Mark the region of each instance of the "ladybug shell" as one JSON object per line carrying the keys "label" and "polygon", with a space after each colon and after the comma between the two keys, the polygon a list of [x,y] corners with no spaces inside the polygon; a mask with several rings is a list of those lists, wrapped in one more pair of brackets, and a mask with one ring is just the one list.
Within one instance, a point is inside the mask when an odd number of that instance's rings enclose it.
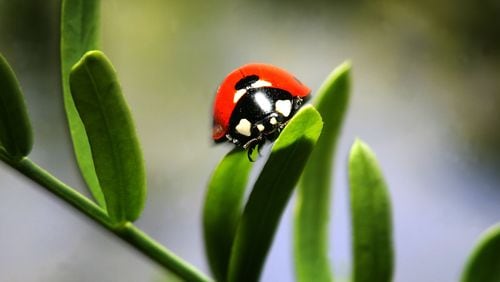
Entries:
{"label": "ladybug shell", "polygon": [[214,141],[219,141],[224,138],[228,132],[230,119],[237,101],[233,101],[237,90],[235,85],[242,79],[251,75],[256,75],[259,79],[271,83],[271,87],[281,89],[287,91],[294,97],[307,97],[310,93],[310,89],[299,81],[295,76],[284,70],[273,65],[257,63],[244,65],[233,71],[223,80],[216,93],[213,112],[214,119],[212,136]]}

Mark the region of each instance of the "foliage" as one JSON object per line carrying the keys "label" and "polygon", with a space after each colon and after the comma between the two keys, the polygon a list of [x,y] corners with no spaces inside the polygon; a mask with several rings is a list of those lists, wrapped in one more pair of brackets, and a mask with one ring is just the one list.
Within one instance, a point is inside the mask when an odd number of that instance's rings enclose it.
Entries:
{"label": "foliage", "polygon": [[346,62],[341,65],[330,74],[316,93],[313,103],[323,118],[324,125],[322,134],[316,145],[310,160],[303,171],[297,193],[297,200],[295,208],[294,244],[296,277],[298,281],[328,281],[332,280],[328,255],[328,227],[330,208],[330,190],[332,186],[332,172],[335,148],[340,135],[340,131],[347,108],[350,94],[350,63]]}
{"label": "foliage", "polygon": [[500,224],[496,224],[484,232],[478,242],[475,248],[471,254],[462,275],[461,282],[473,282],[477,281],[488,282],[500,281]]}
{"label": "foliage", "polygon": [[349,158],[349,180],[351,204],[353,251],[353,274],[352,281],[357,282],[380,281],[391,281],[393,273],[393,259],[391,206],[386,185],[374,154],[368,146],[361,141],[357,140],[352,147]]}
{"label": "foliage", "polygon": [[70,75],[70,87],[73,100],[85,129],[88,140],[97,177],[106,202],[107,211],[110,217],[116,222],[132,221],[138,218],[144,205],[146,193],[145,180],[145,171],[142,154],[128,106],[123,98],[118,80],[111,64],[101,51],[88,51],[73,68]]}
{"label": "foliage", "polygon": [[33,141],[33,136],[29,119],[23,96],[17,80],[13,71],[4,57],[0,53],[0,88],[1,92],[0,97],[0,152],[13,159],[19,159],[28,155],[31,150]]}
{"label": "foliage", "polygon": [[[146,177],[141,149],[130,112],[122,94],[118,78],[111,63],[99,49],[100,0],[63,0],[61,11],[61,75],[64,103],[75,154],[82,175],[94,199],[89,199],[53,176],[28,158],[33,142],[31,125],[21,89],[13,71],[4,57],[0,55],[0,160],[29,178],[73,207],[111,233],[129,244],[151,259],[186,281],[212,281],[207,276],[154,240],[132,223],[140,217],[146,198]],[[258,281],[282,214],[299,180],[295,214],[294,245],[297,281],[330,281],[334,280],[327,254],[329,238],[327,231],[329,214],[333,164],[336,147],[350,95],[350,63],[344,63],[331,73],[319,90],[312,105],[304,106],[290,121],[272,147],[270,154],[254,183],[250,185],[250,175],[252,168],[245,151],[235,148],[224,157],[214,171],[208,186],[203,215],[204,238],[209,264],[217,281]],[[392,281],[394,268],[394,251],[392,239],[392,208],[388,189],[375,155],[366,144],[359,140],[352,145],[348,166],[353,236],[353,281]],[[462,281],[498,281],[500,277],[500,228],[496,226],[485,233],[469,259],[462,276]],[[245,190],[252,185],[249,198],[245,201]]]}
{"label": "foliage", "polygon": [[64,105],[67,119],[76,159],[83,177],[94,198],[101,207],[106,208],[105,200],[97,176],[94,164],[86,131],[77,110],[70,91],[69,77],[71,69],[81,58],[86,51],[99,49],[100,0],[66,0],[62,1],[61,16],[61,37],[60,41],[61,75]]}

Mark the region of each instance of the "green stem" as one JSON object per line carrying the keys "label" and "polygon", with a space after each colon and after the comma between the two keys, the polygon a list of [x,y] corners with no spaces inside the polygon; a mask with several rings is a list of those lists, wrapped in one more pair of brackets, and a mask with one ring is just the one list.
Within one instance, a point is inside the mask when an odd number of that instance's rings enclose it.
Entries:
{"label": "green stem", "polygon": [[100,208],[93,202],[74,189],[68,186],[34,163],[29,158],[25,158],[17,162],[8,159],[4,161],[32,180],[48,190],[74,207],[95,221],[99,223],[108,229],[112,229],[113,227],[112,223],[109,219],[105,211]]}
{"label": "green stem", "polygon": [[206,281],[213,281],[208,277],[206,276],[193,266],[183,260],[167,249],[162,245],[154,240],[130,222],[128,222],[121,228],[113,232],[129,243],[138,250],[159,264],[164,266],[177,275],[187,281],[199,282]]}
{"label": "green stem", "polygon": [[45,188],[74,207],[109,231],[116,235],[131,245],[136,249],[151,259],[179,276],[186,281],[201,282],[211,281],[211,279],[203,274],[193,266],[180,258],[150,237],[130,222],[118,225],[114,225],[107,215],[105,211],[98,206],[93,202],[72,188],[68,186],[37,165],[27,158],[25,158],[18,162],[10,160],[5,154],[2,154],[0,149],[0,159]]}

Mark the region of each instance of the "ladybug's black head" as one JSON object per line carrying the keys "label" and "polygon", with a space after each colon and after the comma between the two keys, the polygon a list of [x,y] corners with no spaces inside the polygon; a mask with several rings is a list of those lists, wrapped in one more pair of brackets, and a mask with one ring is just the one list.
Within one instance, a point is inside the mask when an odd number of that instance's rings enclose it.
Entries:
{"label": "ladybug's black head", "polygon": [[[239,146],[249,149],[249,155],[255,147],[259,148],[264,144],[265,140],[274,141],[277,137],[288,121],[300,107],[302,103],[302,98],[298,97],[294,97],[288,92],[282,89],[270,87],[262,87],[254,88],[247,88],[245,93],[238,101],[232,113],[229,125],[229,130],[226,136],[228,140]],[[245,83],[256,83],[251,79],[247,79]]]}

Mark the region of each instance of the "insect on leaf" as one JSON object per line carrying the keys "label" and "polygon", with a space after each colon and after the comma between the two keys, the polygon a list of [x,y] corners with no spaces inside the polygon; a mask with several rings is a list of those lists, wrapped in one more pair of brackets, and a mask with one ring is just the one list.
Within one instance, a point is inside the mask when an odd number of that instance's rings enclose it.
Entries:
{"label": "insect on leaf", "polygon": [[292,192],[298,181],[304,167],[322,130],[322,124],[321,117],[314,107],[307,105],[302,108],[290,121],[273,145],[270,156],[255,183],[238,226],[230,257],[228,281],[257,281],[259,277],[280,219]]}

